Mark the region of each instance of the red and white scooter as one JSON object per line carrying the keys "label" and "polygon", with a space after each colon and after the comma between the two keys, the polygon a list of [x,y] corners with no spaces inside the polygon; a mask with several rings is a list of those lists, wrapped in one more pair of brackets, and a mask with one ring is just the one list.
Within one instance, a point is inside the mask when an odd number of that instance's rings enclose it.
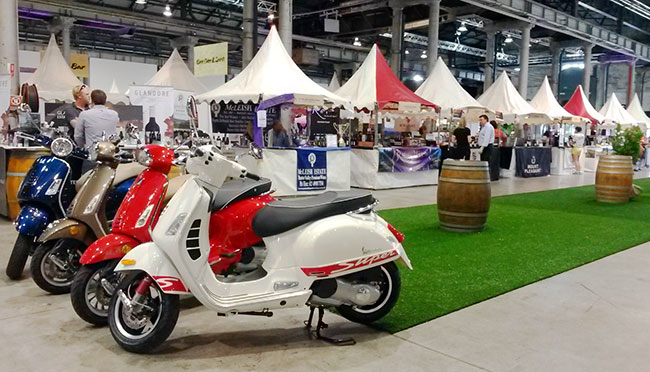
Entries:
{"label": "red and white scooter", "polygon": [[[326,325],[322,322],[323,306],[334,306],[343,317],[362,324],[372,322],[386,315],[396,303],[400,289],[400,277],[395,261],[399,260],[411,269],[410,262],[401,244],[402,235],[374,212],[375,200],[369,192],[330,192],[311,198],[269,202],[251,218],[241,218],[235,231],[250,230],[263,239],[267,256],[257,269],[245,273],[224,275],[215,274],[210,265],[210,240],[208,227],[212,213],[235,201],[264,193],[269,182],[247,172],[243,166],[224,157],[212,145],[194,148],[185,168],[194,177],[186,182],[168,203],[152,233],[152,242],[139,245],[128,253],[116,267],[115,271],[128,271],[111,300],[108,316],[111,333],[121,347],[132,352],[149,352],[166,340],[175,326],[179,313],[179,294],[190,294],[208,308],[225,315],[242,314],[272,316],[271,310],[309,305],[313,309],[319,307],[317,336]],[[196,106],[191,97],[187,106],[191,118],[196,118]],[[233,177],[226,192],[222,186],[228,177]],[[239,189],[232,186],[231,182],[240,183]]]}

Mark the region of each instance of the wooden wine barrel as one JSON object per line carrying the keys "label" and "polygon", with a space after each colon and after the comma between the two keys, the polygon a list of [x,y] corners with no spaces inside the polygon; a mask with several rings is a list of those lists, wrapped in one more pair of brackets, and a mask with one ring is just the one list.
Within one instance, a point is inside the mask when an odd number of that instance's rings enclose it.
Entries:
{"label": "wooden wine barrel", "polygon": [[491,195],[489,170],[488,161],[464,161],[449,159],[444,159],[437,191],[438,215],[441,228],[451,231],[466,232],[482,231],[485,227],[489,209]]}
{"label": "wooden wine barrel", "polygon": [[612,203],[624,203],[629,201],[631,193],[634,173],[632,160],[632,156],[610,155],[602,155],[599,159],[596,175],[596,199],[601,202]]}
{"label": "wooden wine barrel", "polygon": [[23,179],[31,167],[33,163],[37,158],[48,154],[48,152],[46,151],[11,150],[7,163],[6,186],[6,195],[8,206],[9,217],[11,220],[15,219],[20,211],[20,207],[17,198],[17,194]]}

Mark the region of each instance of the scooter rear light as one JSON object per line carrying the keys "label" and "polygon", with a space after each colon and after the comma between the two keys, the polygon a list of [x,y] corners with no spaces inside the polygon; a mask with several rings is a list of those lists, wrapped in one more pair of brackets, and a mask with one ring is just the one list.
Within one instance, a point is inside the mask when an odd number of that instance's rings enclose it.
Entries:
{"label": "scooter rear light", "polygon": [[405,235],[399,231],[394,227],[390,224],[387,224],[388,229],[392,232],[395,237],[400,243],[403,242]]}

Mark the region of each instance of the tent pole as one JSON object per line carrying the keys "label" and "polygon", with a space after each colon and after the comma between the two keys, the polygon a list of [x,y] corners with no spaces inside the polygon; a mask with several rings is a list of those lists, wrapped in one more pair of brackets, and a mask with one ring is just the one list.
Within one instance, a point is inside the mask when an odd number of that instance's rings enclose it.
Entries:
{"label": "tent pole", "polygon": [[374,114],[375,112],[375,118],[374,137],[374,147],[377,147],[379,142],[379,120],[378,116],[379,112],[378,105],[379,104],[375,103]]}

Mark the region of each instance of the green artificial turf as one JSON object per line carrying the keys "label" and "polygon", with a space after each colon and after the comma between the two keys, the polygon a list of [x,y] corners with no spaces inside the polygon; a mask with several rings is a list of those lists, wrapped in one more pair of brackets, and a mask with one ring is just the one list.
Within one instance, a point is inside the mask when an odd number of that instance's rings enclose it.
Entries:
{"label": "green artificial turf", "polygon": [[650,178],[634,181],[646,190],[640,197],[626,204],[608,204],[596,202],[594,186],[581,187],[492,198],[486,230],[479,233],[454,233],[440,229],[435,205],[381,211],[380,215],[406,235],[403,244],[414,268],[413,272],[401,265],[402,289],[398,302],[392,311],[375,325],[379,328],[393,333],[515,289],[637,245],[650,240]]}

